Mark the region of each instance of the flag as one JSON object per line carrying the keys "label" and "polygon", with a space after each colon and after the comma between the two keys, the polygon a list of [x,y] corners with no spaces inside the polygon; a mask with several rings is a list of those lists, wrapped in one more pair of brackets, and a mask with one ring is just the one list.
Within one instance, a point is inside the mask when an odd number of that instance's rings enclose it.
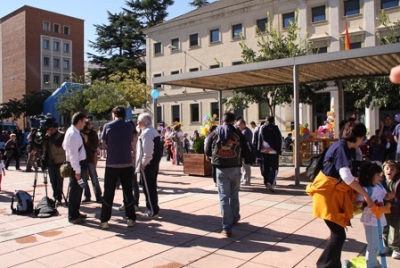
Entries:
{"label": "flag", "polygon": [[348,29],[348,24],[346,19],[345,37],[345,50],[350,50],[350,39]]}

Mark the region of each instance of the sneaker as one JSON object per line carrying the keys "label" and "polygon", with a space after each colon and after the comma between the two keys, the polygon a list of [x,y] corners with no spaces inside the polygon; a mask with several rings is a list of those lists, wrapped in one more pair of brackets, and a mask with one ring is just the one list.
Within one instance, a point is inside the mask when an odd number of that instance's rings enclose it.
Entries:
{"label": "sneaker", "polygon": [[132,219],[128,219],[127,222],[127,227],[132,227],[136,225],[136,221]]}
{"label": "sneaker", "polygon": [[101,222],[100,224],[100,228],[104,230],[107,229],[109,229],[109,225],[108,222]]}
{"label": "sneaker", "polygon": [[83,224],[85,221],[85,219],[78,217],[80,218],[73,219],[68,221],[72,224]]}
{"label": "sneaker", "polygon": [[150,219],[155,219],[159,217],[159,213],[157,213],[155,214],[149,211],[147,213],[147,217],[152,218]]}
{"label": "sneaker", "polygon": [[395,249],[392,254],[392,258],[398,260],[400,260],[400,252],[399,251],[395,251]]}
{"label": "sneaker", "polygon": [[269,183],[268,183],[265,185],[267,186],[265,187],[273,193],[275,193],[275,190],[273,186]]}
{"label": "sneaker", "polygon": [[120,211],[124,211],[125,209],[124,204],[122,204],[119,208],[118,210]]}
{"label": "sneaker", "polygon": [[223,230],[221,233],[222,236],[227,237],[231,237],[232,236],[232,232],[230,232]]}

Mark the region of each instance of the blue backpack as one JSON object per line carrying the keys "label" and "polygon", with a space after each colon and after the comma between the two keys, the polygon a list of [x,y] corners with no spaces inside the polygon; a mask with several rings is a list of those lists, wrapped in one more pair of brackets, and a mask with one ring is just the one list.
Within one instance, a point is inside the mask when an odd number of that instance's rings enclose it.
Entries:
{"label": "blue backpack", "polygon": [[[12,197],[11,202],[11,208],[12,214],[22,215],[29,214],[33,212],[33,199],[31,195],[25,191],[21,190],[16,190]],[[14,207],[14,199],[17,203],[16,207]]]}

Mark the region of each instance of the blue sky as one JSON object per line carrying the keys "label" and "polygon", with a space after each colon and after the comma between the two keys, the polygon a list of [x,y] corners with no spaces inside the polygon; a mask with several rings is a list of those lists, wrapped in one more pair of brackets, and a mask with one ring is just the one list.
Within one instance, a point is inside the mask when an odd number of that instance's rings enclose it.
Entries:
{"label": "blue sky", "polygon": [[[86,52],[95,52],[87,45],[89,44],[88,40],[95,41],[96,38],[94,24],[107,24],[107,11],[114,13],[122,11],[122,7],[126,7],[126,0],[56,0],[58,1],[50,0],[1,0],[0,18],[25,5],[26,5],[74,17],[85,20],[85,59],[87,59]],[[191,6],[188,5],[191,0],[175,0],[175,4],[168,9],[168,20],[195,9]],[[214,2],[213,0],[209,2]]]}

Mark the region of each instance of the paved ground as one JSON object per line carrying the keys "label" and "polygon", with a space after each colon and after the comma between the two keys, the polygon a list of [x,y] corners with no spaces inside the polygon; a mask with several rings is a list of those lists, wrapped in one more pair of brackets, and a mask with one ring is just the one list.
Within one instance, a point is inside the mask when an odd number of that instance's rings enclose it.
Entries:
{"label": "paved ground", "polygon": [[[72,225],[67,220],[67,211],[65,207],[58,207],[59,215],[46,219],[37,218],[33,215],[27,216],[10,215],[10,199],[15,188],[32,192],[33,174],[16,171],[12,165],[3,180],[0,196],[0,267],[156,267],[160,268],[191,267],[314,267],[329,232],[322,220],[311,218],[311,199],[304,192],[307,181],[302,182],[300,186],[294,186],[293,167],[281,167],[276,194],[271,194],[263,187],[259,169],[252,167],[253,177],[251,186],[242,187],[240,194],[241,210],[241,221],[234,229],[232,238],[225,238],[220,235],[221,227],[221,218],[217,193],[211,178],[187,176],[182,173],[183,166],[174,166],[163,160],[160,167],[159,184],[159,195],[161,211],[161,219],[149,220],[144,216],[144,196],[141,194],[141,203],[136,226],[127,229],[123,213],[118,211],[122,198],[122,191],[117,189],[110,229],[106,231],[99,229],[99,221],[100,205],[96,203],[82,204],[81,211],[93,214],[84,225]],[[348,231],[342,259],[358,256],[365,250],[365,235],[358,218],[352,221],[353,227]],[[45,190],[41,174],[36,192],[36,202],[44,196]],[[99,161],[98,172],[101,179],[104,174],[104,161]],[[388,258],[389,267],[399,267],[400,261]],[[48,191],[51,196],[52,190],[48,186]]]}

